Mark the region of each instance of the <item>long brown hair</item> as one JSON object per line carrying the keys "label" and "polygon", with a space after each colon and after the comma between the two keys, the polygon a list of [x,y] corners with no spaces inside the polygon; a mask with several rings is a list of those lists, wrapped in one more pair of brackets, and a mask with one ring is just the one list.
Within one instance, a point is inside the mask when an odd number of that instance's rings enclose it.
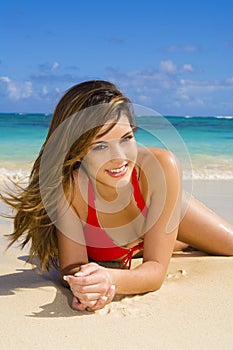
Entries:
{"label": "long brown hair", "polygon": [[[34,164],[26,188],[17,183],[14,190],[1,197],[3,201],[12,207],[16,212],[14,218],[14,231],[8,236],[10,241],[9,246],[21,239],[20,244],[22,248],[29,242],[31,243],[29,257],[30,262],[33,257],[38,257],[42,269],[49,269],[51,265],[57,265],[58,248],[56,230],[56,220],[58,188],[60,183],[66,194],[73,182],[73,172],[80,164],[91,142],[100,129],[109,119],[116,123],[122,110],[126,111],[131,126],[135,127],[135,119],[129,106],[131,101],[112,83],[100,80],[94,80],[75,85],[66,92],[57,105],[54,111],[46,139]],[[48,207],[50,212],[48,215]]]}

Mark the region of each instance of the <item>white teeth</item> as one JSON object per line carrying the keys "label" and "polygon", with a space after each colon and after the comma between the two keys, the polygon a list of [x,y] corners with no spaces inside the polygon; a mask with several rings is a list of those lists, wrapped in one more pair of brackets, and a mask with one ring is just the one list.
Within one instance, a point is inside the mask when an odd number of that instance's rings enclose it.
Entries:
{"label": "white teeth", "polygon": [[107,170],[112,173],[119,173],[123,171],[125,169],[126,165],[124,165],[120,168],[116,169],[112,169],[110,170],[111,169]]}

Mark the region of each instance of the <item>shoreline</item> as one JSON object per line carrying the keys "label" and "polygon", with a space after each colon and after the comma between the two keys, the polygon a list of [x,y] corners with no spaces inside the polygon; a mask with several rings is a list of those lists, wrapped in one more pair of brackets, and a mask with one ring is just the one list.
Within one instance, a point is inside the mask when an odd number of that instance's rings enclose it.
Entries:
{"label": "shoreline", "polygon": [[[183,177],[184,181],[193,181],[206,180],[210,181],[233,180],[233,155],[219,155],[215,156],[207,154],[194,154],[190,153],[188,159],[186,154],[186,159],[181,159],[177,156],[180,161]],[[33,165],[36,158],[37,158],[38,154],[30,156],[26,155],[23,160],[11,158],[10,161],[0,157],[0,185],[9,178],[18,180],[29,176]]]}

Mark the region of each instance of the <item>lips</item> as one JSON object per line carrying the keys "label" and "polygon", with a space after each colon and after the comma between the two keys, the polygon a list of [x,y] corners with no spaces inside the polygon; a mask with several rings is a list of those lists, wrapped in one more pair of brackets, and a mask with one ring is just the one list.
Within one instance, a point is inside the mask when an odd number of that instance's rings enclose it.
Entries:
{"label": "lips", "polygon": [[119,177],[125,175],[128,169],[128,163],[124,163],[123,165],[117,168],[110,169],[106,169],[106,171],[110,176],[115,177]]}

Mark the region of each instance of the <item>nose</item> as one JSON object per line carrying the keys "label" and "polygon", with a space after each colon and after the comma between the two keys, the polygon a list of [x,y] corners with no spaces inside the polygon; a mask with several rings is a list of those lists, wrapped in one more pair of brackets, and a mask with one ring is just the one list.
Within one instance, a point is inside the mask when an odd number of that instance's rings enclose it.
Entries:
{"label": "nose", "polygon": [[125,151],[123,147],[119,144],[117,143],[113,143],[111,144],[110,153],[111,159],[125,159],[126,157]]}

